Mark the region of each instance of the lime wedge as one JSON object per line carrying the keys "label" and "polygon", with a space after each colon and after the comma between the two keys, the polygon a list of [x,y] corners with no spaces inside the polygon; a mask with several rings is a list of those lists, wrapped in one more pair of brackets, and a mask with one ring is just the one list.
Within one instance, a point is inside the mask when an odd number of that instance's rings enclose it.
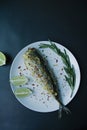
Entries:
{"label": "lime wedge", "polygon": [[0,53],[0,66],[4,65],[6,63],[6,59],[5,55],[1,52]]}
{"label": "lime wedge", "polygon": [[14,86],[16,86],[25,85],[28,81],[27,76],[26,78],[23,74],[23,76],[16,76],[11,78],[10,81]]}
{"label": "lime wedge", "polygon": [[15,90],[14,93],[16,96],[21,97],[25,97],[30,95],[31,93],[32,95],[32,91],[28,88],[19,88]]}

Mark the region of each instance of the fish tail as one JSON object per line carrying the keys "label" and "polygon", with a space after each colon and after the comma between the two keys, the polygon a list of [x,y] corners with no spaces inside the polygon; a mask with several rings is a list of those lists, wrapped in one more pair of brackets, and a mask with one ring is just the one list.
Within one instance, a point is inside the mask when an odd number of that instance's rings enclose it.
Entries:
{"label": "fish tail", "polygon": [[71,112],[68,108],[61,104],[59,104],[58,116],[59,120],[62,116],[63,111],[67,114],[71,113]]}

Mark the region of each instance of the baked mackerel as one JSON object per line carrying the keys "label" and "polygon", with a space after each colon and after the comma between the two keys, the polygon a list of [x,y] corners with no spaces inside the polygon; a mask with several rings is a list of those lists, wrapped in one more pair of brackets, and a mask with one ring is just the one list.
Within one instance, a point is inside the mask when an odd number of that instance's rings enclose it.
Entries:
{"label": "baked mackerel", "polygon": [[61,113],[62,109],[63,109],[68,112],[69,110],[63,105],[62,104],[60,100],[59,102],[58,94],[58,90],[56,88],[55,81],[54,83],[52,76],[51,78],[51,74],[47,68],[43,59],[39,53],[35,48],[30,48],[24,53],[23,57],[24,61],[24,63],[26,67],[29,71],[30,73],[33,77],[43,88],[44,89],[52,96],[58,101],[59,105],[59,112],[60,112],[59,116],[61,117]]}

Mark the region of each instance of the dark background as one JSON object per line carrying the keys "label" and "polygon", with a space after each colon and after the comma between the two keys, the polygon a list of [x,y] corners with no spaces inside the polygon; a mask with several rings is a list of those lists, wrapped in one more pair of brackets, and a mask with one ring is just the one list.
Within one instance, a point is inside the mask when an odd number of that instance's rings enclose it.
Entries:
{"label": "dark background", "polygon": [[[80,1],[72,0],[66,1],[58,0],[39,0],[41,1],[35,0],[23,0],[13,1],[15,0],[10,1],[0,0],[0,51],[4,52],[6,54],[7,58],[7,65],[0,67],[0,130],[87,130],[87,57],[87,4],[86,0],[78,0]],[[77,94],[73,100],[67,106],[71,111],[70,115],[63,114],[62,120],[58,120],[58,113],[57,111],[50,113],[40,113],[32,111],[26,108],[19,103],[13,94],[9,83],[9,73],[12,61],[18,52],[24,47],[29,44],[33,42],[44,40],[48,40],[48,38],[53,41],[58,42],[68,48],[75,56],[80,66],[81,72],[81,82],[79,90]]]}

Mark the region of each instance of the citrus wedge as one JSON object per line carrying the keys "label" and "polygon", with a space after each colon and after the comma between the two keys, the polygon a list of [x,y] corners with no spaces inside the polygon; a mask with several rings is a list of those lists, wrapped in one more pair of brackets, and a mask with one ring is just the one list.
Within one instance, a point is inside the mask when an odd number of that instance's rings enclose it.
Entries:
{"label": "citrus wedge", "polygon": [[5,65],[6,61],[6,59],[5,55],[1,52],[0,53],[0,66]]}
{"label": "citrus wedge", "polygon": [[16,76],[11,78],[10,81],[14,86],[16,86],[25,85],[28,81],[27,77],[23,75],[24,76]]}
{"label": "citrus wedge", "polygon": [[25,97],[30,95],[31,93],[32,95],[32,91],[28,88],[19,88],[14,91],[15,96],[20,97]]}

